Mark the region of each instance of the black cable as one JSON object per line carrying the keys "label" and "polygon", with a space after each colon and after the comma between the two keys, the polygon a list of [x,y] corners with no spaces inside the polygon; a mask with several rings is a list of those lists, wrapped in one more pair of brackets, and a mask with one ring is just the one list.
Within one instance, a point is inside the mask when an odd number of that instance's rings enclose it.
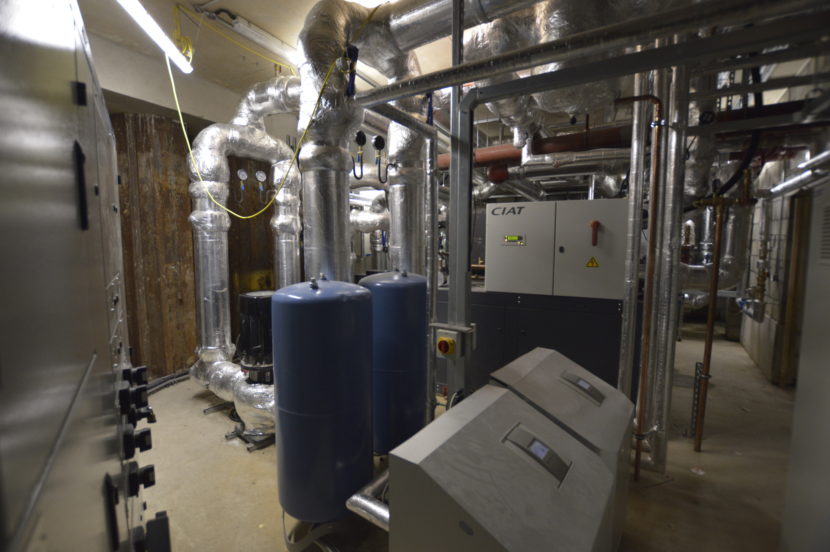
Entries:
{"label": "black cable", "polygon": [[147,387],[148,395],[155,393],[165,388],[169,387],[187,379],[189,376],[189,371],[186,369],[181,371],[157,378],[150,382]]}

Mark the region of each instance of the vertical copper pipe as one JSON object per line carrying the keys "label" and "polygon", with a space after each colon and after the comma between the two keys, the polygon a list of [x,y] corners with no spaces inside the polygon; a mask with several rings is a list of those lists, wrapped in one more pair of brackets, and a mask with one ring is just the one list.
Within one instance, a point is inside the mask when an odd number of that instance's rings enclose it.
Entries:
{"label": "vertical copper pipe", "polygon": [[663,113],[660,99],[652,95],[643,95],[618,99],[616,103],[640,101],[651,101],[654,105],[654,121],[652,125],[651,159],[650,176],[648,254],[647,259],[643,314],[642,341],[640,357],[640,370],[638,390],[637,413],[637,423],[634,472],[635,481],[639,479],[639,475],[642,452],[642,442],[645,437],[644,426],[646,422],[646,402],[649,356],[650,338],[652,319],[651,315],[655,283],[654,278],[656,263],[658,234],[657,213],[659,206],[659,169],[660,165],[662,124]]}
{"label": "vertical copper pipe", "polygon": [[712,350],[714,335],[714,328],[717,309],[717,298],[719,278],[719,269],[722,245],[722,230],[725,207],[724,202],[716,200],[715,209],[716,213],[713,258],[708,293],[709,299],[702,371],[696,411],[695,435],[694,450],[700,453],[703,433],[703,428],[708,387],[708,383],[710,375]]}

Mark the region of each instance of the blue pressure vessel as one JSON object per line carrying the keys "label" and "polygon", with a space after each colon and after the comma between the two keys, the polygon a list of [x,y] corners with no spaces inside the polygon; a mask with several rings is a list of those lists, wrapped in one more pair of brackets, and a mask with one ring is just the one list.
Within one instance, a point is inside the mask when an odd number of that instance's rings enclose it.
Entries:
{"label": "blue pressure vessel", "polygon": [[426,292],[427,280],[423,276],[398,272],[389,272],[368,276],[359,281],[372,292],[373,329],[373,446],[376,453],[384,455],[423,428],[425,417],[426,383]]}
{"label": "blue pressure vessel", "polygon": [[296,519],[309,522],[324,522],[347,515],[345,501],[368,482],[373,474],[372,439],[371,371],[372,299],[370,292],[355,284],[324,279],[287,286],[275,292],[272,298],[272,327],[277,419],[276,433],[279,497],[284,511]]}

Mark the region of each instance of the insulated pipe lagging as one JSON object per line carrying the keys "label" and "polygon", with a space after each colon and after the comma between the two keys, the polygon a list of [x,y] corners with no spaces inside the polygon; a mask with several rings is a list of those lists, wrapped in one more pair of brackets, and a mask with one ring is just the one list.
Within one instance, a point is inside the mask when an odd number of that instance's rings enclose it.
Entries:
{"label": "insulated pipe lagging", "polygon": [[277,283],[277,289],[303,281],[300,250],[300,239],[302,230],[301,211],[301,203],[302,185],[298,170],[294,166],[288,175],[285,174],[291,162],[287,159],[274,165],[271,172],[272,184],[276,193],[275,200],[275,211],[270,223],[274,238],[275,279]]}
{"label": "insulated pipe lagging", "polygon": [[190,186],[190,192],[193,202],[193,210],[188,219],[193,228],[195,272],[195,283],[197,298],[197,324],[199,341],[197,351],[199,359],[194,367],[194,376],[205,384],[208,366],[214,362],[232,359],[234,349],[230,334],[227,232],[230,226],[229,216],[210,200],[209,193],[219,202],[227,201],[228,188],[225,182],[193,182]]}
{"label": "insulated pipe lagging", "polygon": [[284,143],[268,135],[264,128],[263,120],[268,114],[296,108],[296,91],[299,81],[293,77],[281,77],[254,86],[240,103],[233,121],[246,124],[214,124],[203,130],[193,142],[193,153],[187,159],[191,184],[189,188],[193,209],[189,219],[193,229],[198,331],[197,362],[191,367],[190,374],[201,383],[209,387],[213,371],[234,371],[224,364],[232,359],[234,351],[230,329],[230,312],[228,250],[229,215],[220,205],[227,203],[229,174],[227,156],[235,155],[272,163],[291,157],[292,151]]}
{"label": "insulated pipe lagging", "polygon": [[546,193],[543,187],[537,182],[521,179],[508,179],[501,183],[503,187],[515,193],[529,201],[544,201],[546,197]]}
{"label": "insulated pipe lagging", "polygon": [[[399,49],[406,51],[424,45],[451,34],[452,8],[452,0],[402,0],[388,5],[383,14],[388,18],[388,27],[392,38]],[[468,28],[489,22],[532,5],[539,0],[464,0],[464,27]]]}
{"label": "insulated pipe lagging", "polygon": [[300,156],[300,162],[303,169],[303,193],[302,197],[304,257],[305,276],[309,278],[324,275],[330,280],[351,281],[352,276],[350,248],[349,185],[346,171],[351,169],[351,158],[346,150],[340,147],[311,144],[303,147]]}
{"label": "insulated pipe lagging", "polygon": [[[747,267],[747,254],[752,208],[748,206],[737,205],[730,208],[728,217],[725,227],[724,246],[719,265],[718,290],[729,289],[737,285],[741,280]],[[711,274],[714,264],[713,262],[697,265],[680,263],[680,287],[684,290],[706,290],[711,280]]]}

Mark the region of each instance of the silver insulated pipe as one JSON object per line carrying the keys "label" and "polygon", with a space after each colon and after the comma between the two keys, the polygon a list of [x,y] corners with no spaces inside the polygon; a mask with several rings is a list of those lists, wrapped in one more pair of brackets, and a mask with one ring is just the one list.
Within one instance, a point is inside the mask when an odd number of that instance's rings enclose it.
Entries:
{"label": "silver insulated pipe", "polygon": [[274,249],[275,277],[277,284],[277,289],[303,281],[300,251],[300,235],[302,230],[301,211],[301,201],[302,185],[299,172],[296,167],[292,167],[290,173],[286,174],[291,162],[287,160],[277,163],[272,167],[271,178],[276,195],[275,200],[276,208],[270,224],[274,235]]}
{"label": "silver insulated pipe", "polygon": [[[227,233],[230,226],[229,214],[220,206],[227,202],[229,173],[227,158],[231,154],[273,163],[291,156],[291,151],[284,143],[269,136],[265,130],[264,119],[269,114],[290,111],[297,108],[299,97],[299,80],[295,77],[280,77],[256,85],[243,97],[230,124],[214,124],[203,130],[194,141],[192,158],[187,158],[191,183],[189,188],[193,209],[189,219],[193,229],[196,291],[197,295],[198,360],[190,369],[191,376],[204,385],[210,385],[212,368],[219,363],[230,361],[235,353],[230,333],[230,313],[228,251]],[[217,380],[218,388],[225,389],[225,385]]]}

